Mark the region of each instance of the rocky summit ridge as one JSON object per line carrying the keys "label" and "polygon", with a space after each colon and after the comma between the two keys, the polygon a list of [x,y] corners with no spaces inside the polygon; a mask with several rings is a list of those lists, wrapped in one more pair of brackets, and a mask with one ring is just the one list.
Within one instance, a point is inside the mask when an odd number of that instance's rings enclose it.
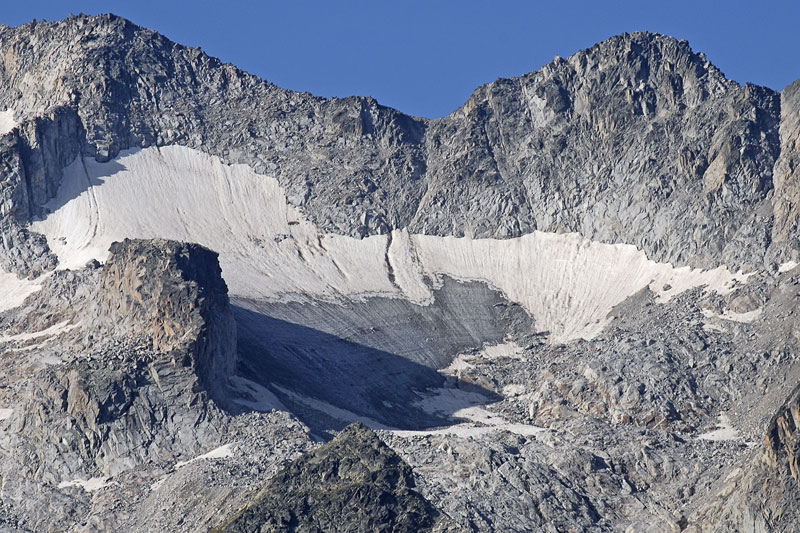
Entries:
{"label": "rocky summit ridge", "polygon": [[[783,144],[791,143],[793,129],[780,135],[781,95],[767,88],[732,82],[684,41],[644,32],[621,35],[518,78],[498,80],[478,89],[463,107],[436,121],[410,117],[367,98],[326,99],[286,90],[112,15],[2,28],[0,42],[5,52],[1,73],[0,106],[14,110],[22,125],[7,140],[3,159],[10,167],[0,213],[25,221],[55,194],[61,169],[80,153],[105,161],[127,148],[178,144],[196,148],[276,177],[294,204],[322,229],[342,234],[362,236],[406,227],[418,233],[509,238],[534,231],[579,232],[595,241],[632,243],[655,259],[698,266],[715,264],[758,265],[790,256],[797,247],[790,234],[797,215],[782,206],[795,204],[789,162],[776,166]],[[796,106],[788,90],[783,103],[789,129]]]}
{"label": "rocky summit ridge", "polygon": [[796,311],[800,288],[800,185],[800,80],[779,92],[733,82],[684,41],[646,32],[622,34],[517,78],[501,79],[478,88],[463,106],[439,120],[409,116],[366,97],[326,99],[284,89],[114,15],[0,27],[0,529],[11,531],[550,531],[797,531],[800,487],[800,325]]}

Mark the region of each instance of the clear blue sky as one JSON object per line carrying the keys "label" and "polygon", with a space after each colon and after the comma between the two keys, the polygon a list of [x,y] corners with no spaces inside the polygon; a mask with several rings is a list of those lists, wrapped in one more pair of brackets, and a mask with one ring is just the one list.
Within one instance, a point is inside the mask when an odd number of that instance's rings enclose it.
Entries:
{"label": "clear blue sky", "polygon": [[497,78],[518,75],[540,68],[556,55],[566,56],[615,34],[640,30],[656,31],[687,40],[731,78],[742,83],[749,81],[779,90],[800,76],[800,0],[762,1],[643,0],[629,1],[450,1],[428,0],[319,1],[285,0],[278,2],[250,0],[176,2],[145,0],[112,1],[72,0],[6,0],[0,12],[0,23],[15,25],[36,19],[56,20],[78,12],[94,14],[110,11],[157,30],[176,42],[203,48],[207,52],[283,87],[324,96],[372,95],[382,103],[411,114],[430,117],[444,116],[462,104],[476,87]]}

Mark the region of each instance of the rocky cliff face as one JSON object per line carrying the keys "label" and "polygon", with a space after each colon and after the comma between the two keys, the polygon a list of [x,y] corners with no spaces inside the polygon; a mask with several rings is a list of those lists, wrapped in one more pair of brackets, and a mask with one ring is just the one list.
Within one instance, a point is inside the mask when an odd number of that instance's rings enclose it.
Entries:
{"label": "rocky cliff face", "polygon": [[[686,43],[658,35],[639,33],[617,37],[545,66],[541,71],[510,80],[499,80],[476,91],[464,108],[431,125],[428,141],[430,187],[415,222],[423,230],[458,234],[468,223],[470,232],[478,236],[508,236],[533,231],[578,232],[596,241],[634,243],[651,257],[676,263],[718,261],[743,264],[763,255],[770,225],[768,200],[772,186],[772,168],[778,153],[779,99],[768,89],[731,83],[702,56],[694,53]],[[435,223],[428,218],[433,206],[446,214]],[[757,220],[751,218],[762,204],[768,213]],[[466,204],[466,215],[456,214]]]}
{"label": "rocky cliff face", "polygon": [[772,237],[775,242],[790,242],[792,247],[796,248],[798,216],[800,216],[799,198],[800,192],[800,79],[784,89],[781,95],[781,123],[780,130],[781,148],[780,157],[776,164],[774,180],[775,186],[775,224]]}
{"label": "rocky cliff face", "polygon": [[[215,253],[199,246],[160,240],[152,241],[126,240],[112,245],[109,257],[104,266],[95,303],[93,322],[102,328],[115,332],[124,331],[128,336],[148,339],[152,351],[162,354],[176,366],[190,369],[197,377],[198,387],[214,393],[224,388],[236,365],[236,331],[225,285]],[[154,370],[153,377],[159,382],[158,373]]]}
{"label": "rocky cliff face", "polygon": [[800,387],[798,387],[775,415],[768,428],[765,440],[765,461],[774,468],[779,468],[791,477],[796,483],[800,484]]}
{"label": "rocky cliff face", "polygon": [[498,81],[478,89],[463,108],[438,121],[409,117],[367,98],[325,99],[281,89],[115,16],[80,17],[61,22],[33,24],[0,30],[0,47],[6,52],[0,73],[0,105],[14,110],[22,124],[6,142],[10,184],[3,192],[3,214],[24,219],[54,193],[60,170],[80,152],[105,161],[124,148],[176,144],[197,148],[278,178],[293,202],[324,230],[359,236],[407,227],[416,232],[503,238],[535,231],[577,231],[597,241],[633,243],[656,259],[705,266],[722,263],[755,265],[795,248],[784,239],[771,248],[773,234],[785,234],[782,221],[775,225],[773,168],[780,153],[781,96],[767,88],[734,84],[685,42],[645,32],[619,36],[519,78]]}

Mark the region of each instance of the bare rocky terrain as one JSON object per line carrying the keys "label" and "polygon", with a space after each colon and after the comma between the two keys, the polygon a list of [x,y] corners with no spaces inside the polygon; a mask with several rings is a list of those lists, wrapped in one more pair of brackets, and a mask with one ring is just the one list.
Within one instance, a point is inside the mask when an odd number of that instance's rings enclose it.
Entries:
{"label": "bare rocky terrain", "polygon": [[0,529],[11,531],[507,531],[739,532],[800,531],[800,324],[796,312],[800,289],[800,81],[781,91],[733,82],[685,42],[651,33],[622,34],[515,79],[501,79],[477,89],[463,107],[438,120],[408,116],[368,98],[327,99],[285,90],[117,16],[81,17],[0,28]]}

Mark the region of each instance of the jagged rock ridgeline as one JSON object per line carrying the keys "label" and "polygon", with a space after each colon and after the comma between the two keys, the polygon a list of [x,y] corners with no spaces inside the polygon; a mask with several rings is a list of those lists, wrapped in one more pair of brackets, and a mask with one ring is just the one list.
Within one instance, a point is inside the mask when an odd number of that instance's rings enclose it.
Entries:
{"label": "jagged rock ridgeline", "polygon": [[794,249],[790,240],[772,238],[784,234],[793,212],[782,209],[777,225],[773,211],[773,169],[780,152],[781,96],[767,88],[736,85],[683,41],[642,32],[616,37],[518,78],[498,81],[478,89],[463,108],[438,121],[409,117],[367,98],[324,99],[279,88],[117,17],[79,17],[60,22],[2,28],[0,42],[6,57],[1,71],[0,105],[13,110],[21,125],[9,134],[6,160],[15,161],[11,187],[4,189],[3,213],[24,220],[55,192],[60,172],[79,152],[106,161],[124,148],[176,144],[201,149],[231,163],[246,163],[258,172],[275,176],[311,220],[324,230],[358,237],[404,227],[415,233],[512,238],[535,230],[580,233],[593,240],[636,245],[654,259],[697,266],[762,264],[765,259],[781,259]]}

